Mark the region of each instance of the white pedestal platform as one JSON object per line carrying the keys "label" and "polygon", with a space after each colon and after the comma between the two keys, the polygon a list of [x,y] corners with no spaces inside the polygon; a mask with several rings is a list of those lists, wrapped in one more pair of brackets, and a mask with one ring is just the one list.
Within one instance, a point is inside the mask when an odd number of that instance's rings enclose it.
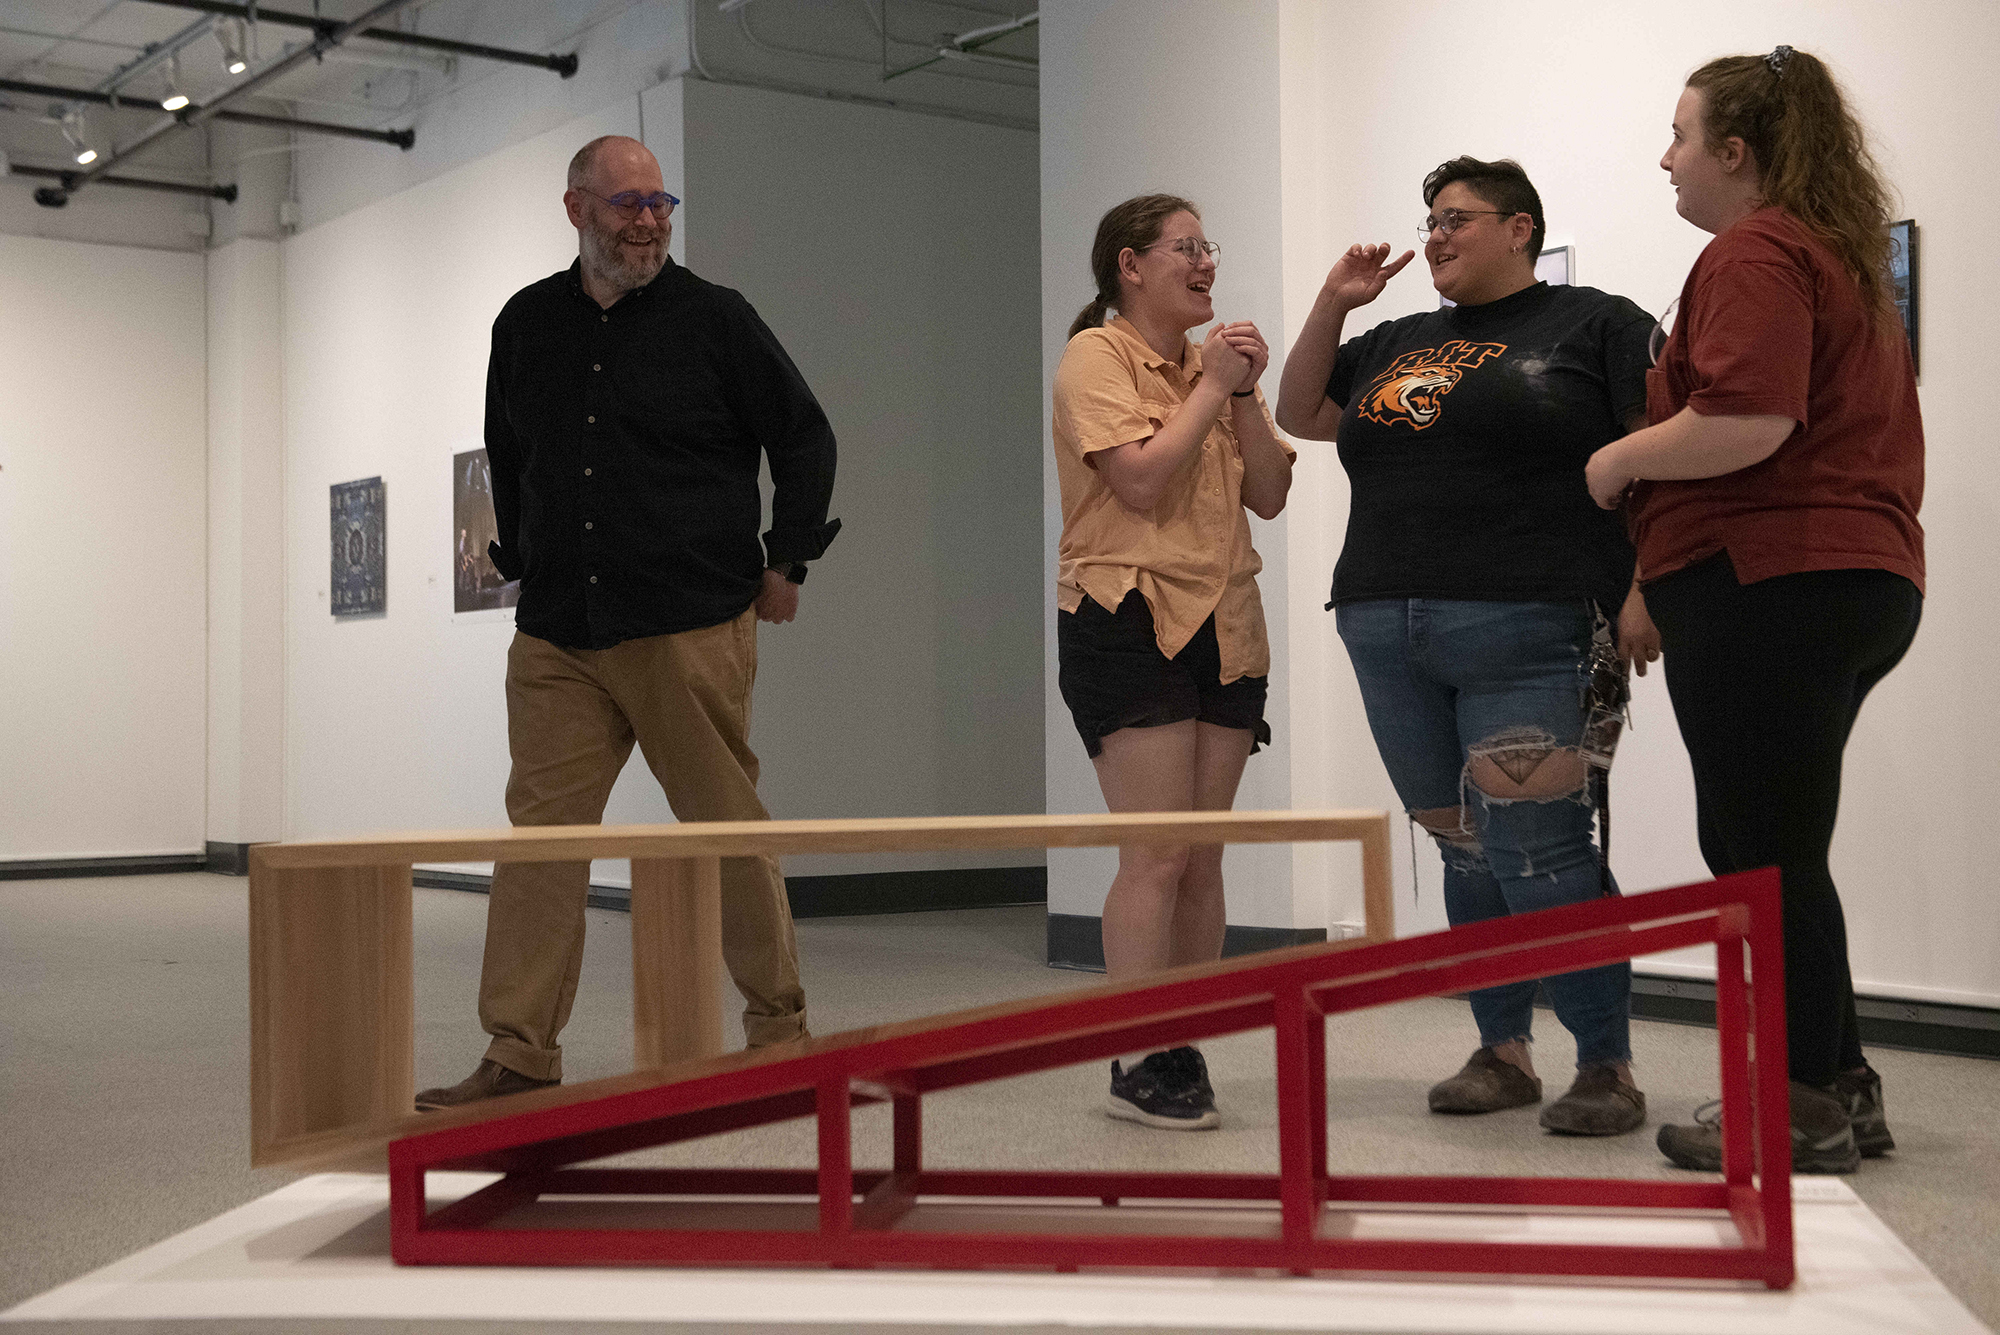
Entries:
{"label": "white pedestal platform", "polygon": [[[1575,1332],[1842,1335],[1991,1335],[1840,1179],[1812,1178],[1795,1181],[1799,1279],[1786,1293],[1734,1286],[1605,1286],[1361,1280],[1169,1273],[1056,1275],[989,1272],[396,1267],[388,1258],[387,1179],[372,1175],[326,1174],[307,1178],[0,1314],[0,1324],[33,1323],[71,1331],[87,1324],[172,1323],[172,1329],[271,1329],[274,1322],[355,1331],[413,1323],[550,1323],[571,1331],[589,1323],[644,1322],[663,1329],[754,1327],[807,1331],[816,1326],[997,1330],[1026,1327],[1375,1332]],[[1575,1217],[1496,1215],[1463,1236],[1519,1237],[1524,1228],[1574,1236]],[[1657,1237],[1658,1220],[1592,1218],[1591,1238]],[[435,1204],[491,1180],[482,1174],[434,1174],[429,1181]]]}

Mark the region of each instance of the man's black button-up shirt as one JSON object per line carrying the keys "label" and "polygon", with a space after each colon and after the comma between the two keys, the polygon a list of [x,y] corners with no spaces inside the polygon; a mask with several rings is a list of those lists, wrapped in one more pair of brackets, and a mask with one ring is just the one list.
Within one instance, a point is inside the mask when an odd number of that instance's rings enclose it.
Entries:
{"label": "man's black button-up shirt", "polygon": [[[669,259],[656,280],[603,310],[583,291],[578,265],[525,288],[508,301],[493,326],[485,424],[498,533],[490,553],[503,576],[522,580],[515,624],[522,632],[566,647],[601,649],[632,639],[705,627],[733,618],[753,602],[766,567],[820,557],[840,526],[827,518],[835,469],[835,440],[822,408],[771,331],[737,292],[699,279]],[[773,525],[761,541],[760,455],[768,457],[773,481]]]}

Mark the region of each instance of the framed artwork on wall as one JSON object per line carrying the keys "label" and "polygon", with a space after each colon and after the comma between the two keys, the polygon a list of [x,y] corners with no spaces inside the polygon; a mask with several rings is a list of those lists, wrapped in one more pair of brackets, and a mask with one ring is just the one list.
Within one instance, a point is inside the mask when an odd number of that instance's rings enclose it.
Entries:
{"label": "framed artwork on wall", "polygon": [[1535,273],[1538,280],[1554,285],[1571,285],[1575,284],[1574,246],[1563,246],[1541,250],[1535,266]]}
{"label": "framed artwork on wall", "polygon": [[386,609],[385,486],[380,476],[330,486],[331,563],[329,597],[331,612],[336,617],[383,613]]}
{"label": "framed artwork on wall", "polygon": [[[1537,280],[1552,285],[1573,285],[1575,281],[1574,245],[1543,249],[1539,252],[1534,271]],[[1439,295],[1439,305],[1440,309],[1451,307],[1457,304]]]}
{"label": "framed artwork on wall", "polygon": [[452,562],[454,615],[509,610],[519,601],[519,582],[506,580],[494,566],[487,549],[497,536],[489,458],[484,448],[453,454]]}
{"label": "framed artwork on wall", "polygon": [[1894,301],[1908,338],[1914,367],[1920,374],[1918,293],[1919,289],[1918,246],[1918,230],[1914,220],[1892,222],[1890,265]]}

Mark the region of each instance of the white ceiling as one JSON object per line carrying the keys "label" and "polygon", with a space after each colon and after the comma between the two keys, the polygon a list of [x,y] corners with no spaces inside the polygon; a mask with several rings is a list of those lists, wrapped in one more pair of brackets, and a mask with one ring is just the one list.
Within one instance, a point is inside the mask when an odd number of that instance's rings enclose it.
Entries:
{"label": "white ceiling", "polygon": [[[945,35],[983,28],[1032,9],[1034,0],[755,0],[724,12],[714,0],[425,0],[400,12],[382,26],[539,54],[574,50],[580,35],[642,4],[692,8],[705,64],[789,84],[882,90],[881,95],[1033,120],[1036,76],[1031,66],[937,60],[915,73],[882,81],[884,10],[888,27],[887,60],[892,71],[929,59]],[[0,0],[0,78],[82,89],[98,88],[157,46],[213,19],[199,12],[141,0]],[[233,108],[376,129],[420,126],[423,108],[458,85],[502,67],[473,57],[448,59],[404,45],[357,39],[317,64],[309,62]],[[180,88],[200,106],[309,39],[311,30],[268,22],[255,26],[249,72],[228,76],[213,30],[186,46],[179,57]],[[71,169],[73,162],[59,124],[62,106],[46,96],[0,91],[0,149],[16,164]],[[118,168],[118,173],[205,184],[230,180],[233,163],[209,161],[210,137],[177,131]],[[161,112],[84,105],[86,132],[101,153],[130,142],[161,119]],[[275,0],[270,9],[345,20],[369,9],[375,0]],[[1031,61],[1037,52],[1033,27],[992,42],[987,52]],[[167,94],[164,63],[126,82],[125,92],[157,100]]]}

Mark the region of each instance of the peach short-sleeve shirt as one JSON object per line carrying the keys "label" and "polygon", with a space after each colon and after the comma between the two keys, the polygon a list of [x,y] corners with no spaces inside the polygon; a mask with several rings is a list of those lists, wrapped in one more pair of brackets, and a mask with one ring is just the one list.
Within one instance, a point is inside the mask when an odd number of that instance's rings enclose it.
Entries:
{"label": "peach short-sleeve shirt", "polygon": [[[1151,606],[1159,650],[1170,658],[1179,653],[1211,614],[1215,616],[1223,682],[1269,674],[1271,656],[1256,576],[1263,564],[1253,545],[1241,495],[1244,464],[1228,411],[1220,415],[1195,456],[1177,473],[1153,509],[1137,511],[1120,501],[1088,457],[1096,452],[1150,437],[1172,420],[1201,378],[1200,351],[1184,338],[1180,360],[1163,359],[1123,317],[1072,337],[1057,369],[1054,388],[1053,435],[1062,502],[1057,599],[1062,611],[1074,612],[1087,596],[1112,612],[1135,587]],[[1260,389],[1255,401],[1276,435]],[[1288,456],[1296,452],[1279,438]]]}

